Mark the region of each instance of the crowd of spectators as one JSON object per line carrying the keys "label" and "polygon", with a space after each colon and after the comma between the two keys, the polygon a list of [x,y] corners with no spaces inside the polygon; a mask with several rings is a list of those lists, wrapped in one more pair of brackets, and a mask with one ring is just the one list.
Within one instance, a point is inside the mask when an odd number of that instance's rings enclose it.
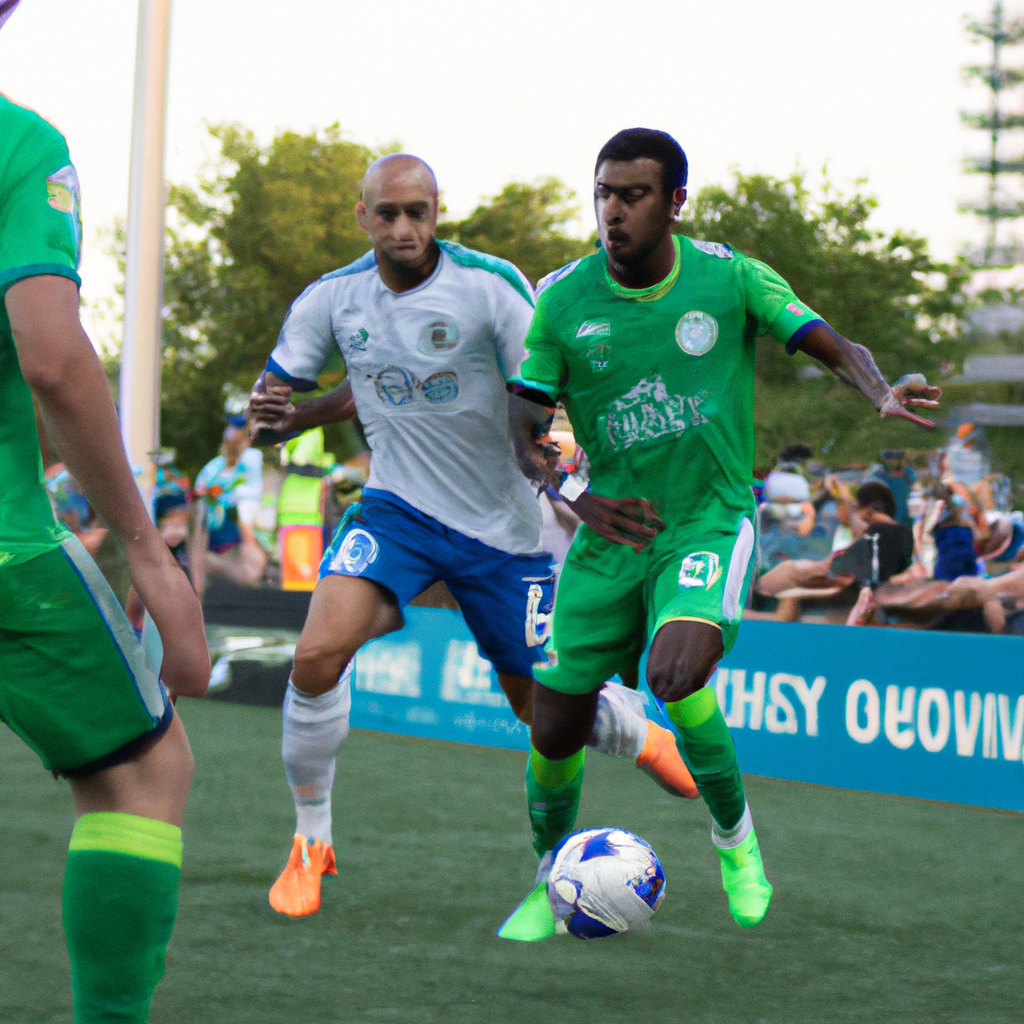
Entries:
{"label": "crowd of spectators", "polygon": [[1010,510],[1008,478],[989,472],[983,432],[967,423],[945,448],[921,456],[915,469],[902,451],[883,451],[877,465],[831,470],[814,461],[811,448],[797,444],[781,452],[776,466],[757,487],[759,527],[758,569],[748,617],[872,626],[1024,634],[1024,515]]}

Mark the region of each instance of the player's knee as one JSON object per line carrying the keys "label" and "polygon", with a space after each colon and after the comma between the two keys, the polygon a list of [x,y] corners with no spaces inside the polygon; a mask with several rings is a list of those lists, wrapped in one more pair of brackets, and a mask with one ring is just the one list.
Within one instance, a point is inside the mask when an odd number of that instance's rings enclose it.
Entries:
{"label": "player's knee", "polygon": [[647,666],[647,681],[652,693],[663,701],[672,702],[684,699],[703,687],[715,665],[724,653],[721,631],[710,623],[687,620],[677,620],[666,623],[659,629],[652,644]]}
{"label": "player's knee", "polygon": [[531,730],[531,743],[537,751],[550,760],[563,760],[575,754],[587,744],[593,731],[597,710],[598,690],[584,694],[566,694],[535,683],[532,702],[533,722]]}
{"label": "player's knee", "polygon": [[292,681],[299,690],[311,696],[318,696],[334,688],[346,666],[354,655],[356,648],[347,644],[335,642],[320,643],[315,641],[303,643],[301,638],[295,652],[293,664]]}

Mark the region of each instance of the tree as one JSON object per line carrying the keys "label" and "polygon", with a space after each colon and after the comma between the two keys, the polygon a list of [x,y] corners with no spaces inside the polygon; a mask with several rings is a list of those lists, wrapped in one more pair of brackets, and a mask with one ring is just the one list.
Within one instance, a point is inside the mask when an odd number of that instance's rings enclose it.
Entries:
{"label": "tree", "polygon": [[511,182],[498,194],[479,206],[463,221],[439,224],[439,236],[511,261],[535,284],[545,275],[574,260],[594,251],[594,238],[586,240],[565,233],[565,229],[579,214],[572,191],[554,177],[531,184]]}
{"label": "tree", "polygon": [[[858,189],[850,195],[839,194],[825,178],[817,195],[811,193],[800,173],[783,180],[767,176],[737,174],[732,187],[710,186],[702,189],[685,212],[678,230],[692,237],[729,243],[741,252],[767,263],[789,281],[798,295],[843,335],[870,348],[887,380],[913,370],[935,376],[944,362],[958,362],[961,346],[958,337],[961,285],[968,269],[932,262],[924,239],[898,232],[888,236],[867,223],[876,202]],[[796,441],[807,442],[831,461],[873,461],[882,447],[928,448],[940,442],[904,421],[879,421],[862,398],[829,373],[817,375],[817,364],[800,354],[790,359],[776,343],[764,340],[758,345],[755,411],[759,465],[771,466],[779,449]]]}

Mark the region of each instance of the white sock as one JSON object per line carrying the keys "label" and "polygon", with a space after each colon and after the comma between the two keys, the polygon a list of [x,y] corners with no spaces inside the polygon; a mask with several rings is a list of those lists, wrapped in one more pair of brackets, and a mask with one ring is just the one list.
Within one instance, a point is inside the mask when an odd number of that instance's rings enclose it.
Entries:
{"label": "white sock", "polygon": [[332,838],[331,791],[335,773],[337,750],[348,734],[351,703],[350,679],[351,661],[336,686],[320,696],[310,696],[295,688],[290,679],[283,707],[282,755],[289,784],[295,801],[297,818],[296,832],[333,846]]}
{"label": "white sock", "polygon": [[606,682],[599,693],[597,715],[590,746],[611,756],[634,759],[640,756],[647,738],[648,724],[645,708],[646,699],[636,691],[614,682]]}
{"label": "white sock", "polygon": [[721,849],[731,849],[741,844],[747,837],[752,829],[752,817],[749,809],[749,805],[745,804],[744,812],[739,822],[729,830],[722,829],[712,818],[712,841],[715,846]]}

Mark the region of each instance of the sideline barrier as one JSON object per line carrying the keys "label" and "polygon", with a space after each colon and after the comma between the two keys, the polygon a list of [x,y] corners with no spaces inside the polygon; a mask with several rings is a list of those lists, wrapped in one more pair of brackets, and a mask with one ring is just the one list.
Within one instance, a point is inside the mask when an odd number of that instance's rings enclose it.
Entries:
{"label": "sideline barrier", "polygon": [[[752,621],[743,623],[736,646],[720,667],[714,682],[745,772],[836,787],[1024,811],[1024,638]],[[479,653],[460,612],[410,606],[405,629],[367,645],[355,661],[352,726],[444,740],[527,750],[529,733],[510,711],[490,664]]]}

